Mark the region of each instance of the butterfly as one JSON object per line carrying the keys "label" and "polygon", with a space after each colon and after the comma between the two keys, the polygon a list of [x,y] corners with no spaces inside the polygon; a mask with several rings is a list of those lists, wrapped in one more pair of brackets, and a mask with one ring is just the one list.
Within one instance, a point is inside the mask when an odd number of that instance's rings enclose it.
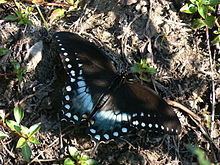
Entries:
{"label": "butterfly", "polygon": [[97,46],[74,33],[66,32],[58,32],[54,34],[53,39],[54,47],[61,60],[67,77],[63,89],[62,108],[60,112],[61,120],[78,125],[79,125],[86,121],[88,124],[87,132],[94,140],[101,141],[106,141],[120,137],[130,133],[130,131],[143,129],[149,132],[157,134],[168,134],[175,135],[180,133],[181,129],[181,125],[176,114],[166,102],[151,89],[144,85],[130,73],[118,73],[111,59]]}

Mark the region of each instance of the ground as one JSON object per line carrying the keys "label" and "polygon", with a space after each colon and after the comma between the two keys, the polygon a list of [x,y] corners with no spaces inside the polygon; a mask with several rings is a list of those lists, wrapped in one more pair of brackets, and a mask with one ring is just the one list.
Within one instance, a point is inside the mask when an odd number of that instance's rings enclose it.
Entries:
{"label": "ground", "polygon": [[[178,12],[182,4],[177,1],[156,0],[126,1],[93,0],[88,2],[83,2],[76,11],[70,12],[63,18],[53,23],[46,29],[42,22],[38,12],[31,13],[32,25],[20,25],[16,22],[5,21],[4,18],[15,10],[15,6],[11,3],[0,5],[0,47],[7,47],[11,52],[0,58],[0,110],[9,114],[8,118],[14,118],[11,114],[14,106],[19,103],[25,111],[25,117],[22,124],[28,126],[41,122],[42,126],[37,136],[41,144],[31,146],[33,151],[30,164],[57,164],[62,163],[67,154],[65,147],[69,145],[74,146],[83,153],[88,155],[96,160],[101,164],[130,164],[134,165],[141,164],[192,164],[197,162],[196,156],[186,148],[190,144],[195,145],[203,149],[211,162],[215,163],[220,162],[219,144],[220,138],[220,122],[219,118],[220,106],[220,88],[219,49],[216,45],[208,48],[205,29],[193,31],[190,26],[191,16]],[[57,114],[60,108],[62,82],[59,81],[62,76],[59,69],[61,65],[55,56],[51,44],[51,35],[57,31],[66,31],[75,32],[95,43],[111,57],[117,61],[123,56],[131,64],[142,59],[148,59],[157,70],[156,74],[153,78],[155,89],[176,111],[182,124],[182,132],[178,137],[166,136],[159,138],[143,136],[141,132],[136,136],[118,140],[96,146],[87,135],[83,135],[83,129],[73,128],[74,132],[60,126],[59,118]],[[23,160],[19,149],[15,148],[18,137],[3,127],[1,122],[0,130],[11,136],[1,141],[0,152],[0,164],[26,164]],[[27,67],[27,73],[23,75],[22,80],[18,82],[11,63],[14,59],[23,67]],[[45,3],[40,8],[46,19],[56,5]],[[32,5],[27,2],[22,2],[27,5]]]}

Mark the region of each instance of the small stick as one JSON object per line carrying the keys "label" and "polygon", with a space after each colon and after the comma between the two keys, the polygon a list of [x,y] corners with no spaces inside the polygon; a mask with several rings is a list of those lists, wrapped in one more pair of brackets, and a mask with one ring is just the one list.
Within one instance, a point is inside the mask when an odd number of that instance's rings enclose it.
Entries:
{"label": "small stick", "polygon": [[177,102],[170,100],[166,100],[169,105],[176,107],[180,109],[190,115],[190,116],[192,120],[199,128],[202,133],[209,142],[214,145],[217,150],[219,151],[220,149],[213,141],[210,135],[206,130],[200,123],[202,122],[199,116],[194,113],[184,106]]}
{"label": "small stick", "polygon": [[1,142],[1,143],[3,147],[9,155],[15,159],[16,158],[14,154],[10,151],[9,151],[2,141]]}
{"label": "small stick", "polygon": [[42,151],[40,151],[40,152],[35,158],[31,160],[32,161],[27,164],[29,165],[34,162],[38,161],[38,157],[42,155],[43,153],[47,151],[47,149],[51,147],[57,143],[58,141],[59,143],[59,138],[58,138],[55,140],[47,147]]}
{"label": "small stick", "polygon": [[201,118],[193,112],[181,104],[177,102],[170,100],[166,100],[167,103],[172,106],[179,108],[188,114],[197,121],[201,123]]}
{"label": "small stick", "polygon": [[210,135],[212,139],[213,135],[213,134],[215,122],[214,117],[215,119],[215,106],[216,102],[215,97],[215,82],[213,74],[214,72],[214,66],[213,62],[216,61],[212,59],[212,56],[210,46],[209,34],[208,27],[206,27],[206,32],[207,44],[209,56],[210,64],[210,69],[212,74],[209,76],[211,76],[212,86],[212,102],[211,100],[212,106],[211,122],[211,130]]}

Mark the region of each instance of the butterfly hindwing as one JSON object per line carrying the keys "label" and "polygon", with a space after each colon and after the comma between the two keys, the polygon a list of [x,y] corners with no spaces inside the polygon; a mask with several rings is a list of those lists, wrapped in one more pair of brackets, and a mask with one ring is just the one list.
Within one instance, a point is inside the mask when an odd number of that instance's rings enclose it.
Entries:
{"label": "butterfly hindwing", "polygon": [[108,96],[109,98],[107,102],[103,105],[101,109],[96,112],[93,117],[94,122],[88,130],[90,135],[94,137],[97,140],[101,140],[105,141],[111,139],[121,136],[135,129],[144,129],[148,132],[152,132],[158,134],[178,134],[181,128],[180,123],[174,111],[170,108],[166,102],[157,95],[150,89],[142,85],[137,81],[132,82],[125,82],[120,85],[116,91],[111,91]]}

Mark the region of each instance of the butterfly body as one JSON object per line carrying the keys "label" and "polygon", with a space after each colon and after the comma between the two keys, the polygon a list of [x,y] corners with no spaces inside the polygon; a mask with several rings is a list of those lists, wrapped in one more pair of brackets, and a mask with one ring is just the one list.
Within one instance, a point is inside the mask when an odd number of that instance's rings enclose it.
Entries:
{"label": "butterfly body", "polygon": [[61,118],[66,121],[78,124],[85,120],[89,122],[89,125],[87,131],[94,139],[105,141],[119,137],[129,133],[131,130],[138,129],[144,129],[148,132],[174,134],[178,134],[181,128],[179,120],[175,113],[162,98],[159,97],[154,91],[140,83],[139,80],[133,79],[126,73],[122,74],[118,74],[112,62],[96,45],[85,40],[76,34],[67,32],[57,32],[54,36],[55,47],[62,61],[67,77],[63,93],[63,97],[61,114]]}

